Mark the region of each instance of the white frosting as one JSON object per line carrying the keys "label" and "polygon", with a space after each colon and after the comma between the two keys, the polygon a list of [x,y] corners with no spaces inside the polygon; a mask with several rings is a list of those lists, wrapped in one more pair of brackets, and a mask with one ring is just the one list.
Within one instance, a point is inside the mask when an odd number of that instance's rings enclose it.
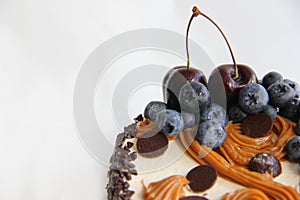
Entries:
{"label": "white frosting", "polygon": [[[183,149],[180,144],[175,141],[171,141],[168,150],[161,157],[155,158],[144,158],[139,155],[136,161],[134,161],[135,164],[139,173],[137,176],[133,176],[133,178],[130,182],[130,189],[135,191],[135,193],[131,199],[138,200],[144,200],[143,195],[142,180],[147,185],[152,182],[155,182],[168,177],[172,175],[181,175],[185,176],[191,169],[199,165],[194,159],[190,157],[188,153],[185,153]],[[236,189],[243,188],[243,186],[228,181],[218,176],[216,183],[208,190],[204,192],[200,193],[195,193],[191,192],[187,189],[185,189],[185,195],[195,195],[204,196],[211,200],[218,200],[226,193],[230,192],[234,192]],[[282,173],[277,177],[274,180],[283,184],[293,186],[291,187],[296,188],[300,180],[297,165],[296,163],[292,163],[288,161],[284,161],[286,162],[281,162],[282,166]],[[166,160],[168,161],[172,160],[169,165],[166,165]],[[150,167],[154,167],[152,171],[146,170],[152,168]],[[134,146],[132,150],[136,151]],[[163,162],[163,164],[159,162]]]}

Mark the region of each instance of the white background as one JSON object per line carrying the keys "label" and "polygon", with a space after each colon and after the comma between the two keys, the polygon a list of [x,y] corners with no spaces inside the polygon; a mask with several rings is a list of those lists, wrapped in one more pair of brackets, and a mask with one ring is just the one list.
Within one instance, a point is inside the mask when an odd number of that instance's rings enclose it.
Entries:
{"label": "white background", "polygon": [[[222,28],[227,35],[239,63],[246,63],[254,69],[259,77],[274,69],[281,72],[287,78],[300,81],[300,0],[267,0],[263,1],[255,0],[248,1],[230,0],[225,1],[209,0],[198,1],[186,0],[130,0],[107,1],[101,0],[54,0],[50,1],[38,0],[0,0],[0,200],[96,200],[105,199],[106,169],[89,155],[83,147],[77,135],[73,119],[72,100],[75,81],[81,66],[90,53],[100,44],[115,35],[138,28],[164,28],[184,34],[187,23],[191,13],[191,8],[195,5],[212,17]],[[228,51],[222,39],[213,27],[204,20],[196,19],[189,36],[204,48],[216,64],[231,62]]]}

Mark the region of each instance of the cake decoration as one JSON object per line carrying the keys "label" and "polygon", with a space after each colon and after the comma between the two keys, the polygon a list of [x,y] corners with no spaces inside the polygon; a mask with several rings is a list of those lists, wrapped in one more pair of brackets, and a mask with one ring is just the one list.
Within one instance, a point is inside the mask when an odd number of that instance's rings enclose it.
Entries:
{"label": "cake decoration", "polygon": [[184,192],[183,187],[187,185],[189,182],[184,176],[174,175],[161,180],[156,182],[150,183],[147,188],[142,182],[143,185],[144,195],[145,200],[161,200],[163,199],[176,200],[182,197],[184,197],[185,193]]}
{"label": "cake decoration", "polygon": [[272,118],[268,115],[264,113],[258,113],[256,114],[250,115],[243,120],[242,125],[242,133],[252,138],[257,138],[266,136],[269,133],[273,126],[273,122]]}
{"label": "cake decoration", "polygon": [[132,179],[132,175],[137,175],[137,171],[134,164],[132,162],[136,159],[135,153],[130,150],[133,144],[129,142],[125,143],[126,139],[135,137],[136,133],[136,124],[134,123],[124,128],[124,132],[118,134],[115,144],[115,148],[110,160],[110,165],[108,173],[108,183],[106,187],[107,191],[107,198],[113,200],[120,200],[118,199],[130,200],[132,196],[135,192],[129,189],[130,185],[128,182]]}
{"label": "cake decoration", "polygon": [[[164,101],[151,101],[144,110],[144,116],[135,117],[136,123],[132,124],[124,129],[124,132],[117,136],[116,145],[111,161],[108,175],[109,181],[107,187],[108,199],[131,199],[134,193],[130,188],[131,175],[137,175],[137,171],[133,163],[134,159],[155,159],[159,156],[167,156],[167,148],[178,141],[184,148],[185,156],[189,155],[198,166],[193,169],[185,176],[180,173],[176,175],[165,174],[161,175],[157,182],[150,182],[147,187],[144,182],[134,184],[141,184],[143,192],[143,199],[150,200],[180,200],[207,199],[205,195],[197,196],[199,192],[208,191],[214,183],[218,182],[217,177],[230,181],[245,188],[231,191],[223,195],[222,199],[262,199],[299,200],[300,196],[293,186],[283,184],[275,178],[283,173],[282,162],[300,162],[300,138],[295,136],[300,133],[300,88],[296,82],[285,78],[278,72],[268,72],[261,81],[257,81],[257,76],[251,68],[245,65],[236,63],[233,52],[225,35],[218,25],[209,17],[195,6],[187,28],[186,39],[187,65],[174,67],[168,71],[163,80],[163,89]],[[197,16],[201,16],[210,21],[219,31],[223,37],[229,49],[233,63],[219,66],[212,72],[207,83],[206,77],[199,69],[191,67],[188,46],[188,35],[192,20]],[[185,188],[190,188],[189,192],[196,194],[185,196]],[[138,154],[131,149],[136,148]]]}
{"label": "cake decoration", "polygon": [[197,192],[201,192],[205,191],[210,188],[214,184],[217,179],[217,175],[216,170],[212,167],[208,165],[201,165],[199,166],[198,166],[189,171],[186,177],[189,181],[189,185],[192,191]]}
{"label": "cake decoration", "polygon": [[263,174],[265,173],[269,174],[273,177],[276,177],[281,173],[282,169],[280,161],[274,156],[272,154],[264,153],[259,153],[252,157],[250,161],[248,166],[249,170],[258,172]]}
{"label": "cake decoration", "polygon": [[152,136],[147,136],[147,134],[142,135],[139,139],[138,137],[136,144],[138,153],[142,156],[145,157],[152,158],[160,156],[167,150],[169,142],[168,138],[162,133],[160,132]]}

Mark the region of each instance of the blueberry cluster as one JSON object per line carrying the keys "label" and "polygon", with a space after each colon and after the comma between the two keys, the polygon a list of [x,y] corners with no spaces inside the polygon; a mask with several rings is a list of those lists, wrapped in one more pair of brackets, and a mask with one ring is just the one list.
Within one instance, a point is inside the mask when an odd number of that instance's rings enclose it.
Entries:
{"label": "blueberry cluster", "polygon": [[288,79],[284,79],[280,73],[276,72],[270,72],[264,76],[262,80],[262,85],[267,89],[270,99],[270,104],[275,107],[278,108],[279,112],[280,115],[289,119],[295,122],[297,122],[299,118],[298,109],[299,111],[300,95],[300,88],[297,82]]}
{"label": "blueberry cluster", "polygon": [[298,83],[289,79],[284,79],[280,73],[272,71],[266,74],[263,78],[261,84],[267,89],[269,96],[270,100],[269,104],[276,108],[278,114],[296,123],[295,132],[298,135],[300,135],[300,87]]}
{"label": "blueberry cluster", "polygon": [[[238,104],[233,106],[229,110],[229,118],[235,123],[241,122],[249,115],[254,114],[259,112],[263,112],[270,116],[274,120],[278,114],[296,123],[295,132],[298,135],[300,135],[300,87],[298,83],[294,81],[288,79],[284,79],[282,75],[277,72],[273,71],[266,74],[259,83],[254,83],[247,85],[240,90],[238,97]],[[291,161],[296,162],[300,162],[300,136],[291,139],[286,146],[286,151],[288,156]]]}
{"label": "blueberry cluster", "polygon": [[296,133],[300,135],[300,124],[299,120],[300,116],[300,109],[299,105],[300,101],[300,88],[297,82],[288,79],[284,79],[280,73],[274,71],[267,73],[259,83],[255,83],[249,84],[240,90],[238,97],[238,104],[233,106],[229,110],[229,118],[235,123],[242,122],[246,116],[260,112],[263,112],[267,114],[274,120],[278,114],[288,119],[297,123]]}
{"label": "blueberry cluster", "polygon": [[224,127],[228,124],[228,117],[224,108],[217,104],[211,102],[211,97],[210,93],[205,85],[199,82],[191,81],[182,86],[179,93],[178,100],[180,105],[181,111],[180,113],[168,107],[166,103],[158,101],[151,101],[146,107],[144,111],[144,116],[155,122],[158,129],[159,130],[168,136],[174,136],[184,129],[196,126],[198,127],[196,137],[197,141],[202,145],[205,145],[213,149],[218,148],[224,141],[226,137],[226,132]]}

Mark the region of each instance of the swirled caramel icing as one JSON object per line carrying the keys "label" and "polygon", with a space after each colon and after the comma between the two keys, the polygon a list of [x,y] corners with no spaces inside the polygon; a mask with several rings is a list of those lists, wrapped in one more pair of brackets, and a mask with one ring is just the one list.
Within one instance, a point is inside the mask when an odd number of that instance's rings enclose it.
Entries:
{"label": "swirled caramel icing", "polygon": [[242,189],[239,189],[232,193],[228,193],[223,196],[222,199],[223,200],[269,200],[269,198],[261,191],[256,189],[250,188],[246,188]]}
{"label": "swirled caramel icing", "polygon": [[165,199],[172,200],[177,200],[185,195],[183,188],[185,186],[190,182],[183,176],[178,175],[174,175],[159,181],[150,183],[146,188],[143,181],[143,185],[144,195],[145,200],[161,200]]}
{"label": "swirled caramel icing", "polygon": [[[253,188],[261,191],[271,199],[286,200],[299,200],[300,196],[294,188],[275,181],[273,180],[272,176],[249,171],[246,166],[248,163],[251,157],[258,153],[268,152],[274,155],[279,159],[283,159],[285,155],[284,149],[286,144],[291,138],[295,136],[293,129],[295,124],[281,117],[277,117],[275,122],[273,128],[268,135],[262,138],[250,138],[242,134],[240,124],[234,124],[230,123],[227,128],[227,133],[228,135],[224,143],[220,148],[220,152],[213,151],[206,146],[202,146],[190,136],[190,132],[184,132],[179,135],[182,143],[186,148],[189,154],[200,164],[208,164],[214,167],[222,177],[249,188]],[[191,145],[186,145],[191,142]]]}

